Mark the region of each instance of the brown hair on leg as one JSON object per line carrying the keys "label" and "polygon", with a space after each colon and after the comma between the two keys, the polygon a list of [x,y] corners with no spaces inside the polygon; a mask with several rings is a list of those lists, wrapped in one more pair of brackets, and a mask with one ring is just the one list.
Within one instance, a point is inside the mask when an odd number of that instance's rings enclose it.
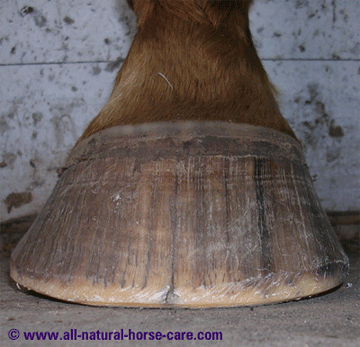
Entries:
{"label": "brown hair on leg", "polygon": [[131,0],[130,4],[138,18],[137,33],[127,57],[117,76],[111,97],[99,114],[89,125],[80,139],[85,138],[96,132],[113,126],[163,121],[220,121],[251,124],[269,127],[295,136],[286,120],[281,116],[275,95],[275,89],[269,80],[255,49],[249,27],[248,11],[252,1],[232,0]]}

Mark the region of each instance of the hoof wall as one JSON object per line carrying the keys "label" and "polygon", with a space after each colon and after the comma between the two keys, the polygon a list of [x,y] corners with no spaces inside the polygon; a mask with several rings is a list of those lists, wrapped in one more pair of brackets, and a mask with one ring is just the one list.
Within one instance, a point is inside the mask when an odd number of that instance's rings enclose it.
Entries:
{"label": "hoof wall", "polygon": [[47,203],[35,222],[11,255],[11,276],[18,283],[27,288],[58,299],[92,305],[167,307],[173,306],[198,308],[263,304],[292,300],[321,293],[339,285],[348,266],[348,260],[326,216],[319,203],[298,142],[290,136],[271,129],[247,125],[224,123],[178,122],[116,127],[102,131],[80,142],[73,150],[68,160],[68,168],[61,177]]}

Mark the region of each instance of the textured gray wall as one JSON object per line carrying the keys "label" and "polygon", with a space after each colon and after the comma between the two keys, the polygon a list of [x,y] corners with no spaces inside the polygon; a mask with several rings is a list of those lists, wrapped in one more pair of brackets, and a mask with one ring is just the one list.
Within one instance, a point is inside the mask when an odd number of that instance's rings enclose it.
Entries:
{"label": "textured gray wall", "polygon": [[[81,0],[0,0],[0,144],[0,217],[2,221],[38,212],[50,194],[57,180],[58,169],[89,121],[95,116],[110,95],[114,78],[130,46],[135,30],[135,19],[124,0],[85,1]],[[311,173],[316,177],[316,188],[325,210],[360,210],[360,108],[359,93],[360,71],[360,6],[358,0],[257,0],[251,11],[251,29],[261,57],[272,80],[282,92],[281,103],[283,113],[302,142]]]}

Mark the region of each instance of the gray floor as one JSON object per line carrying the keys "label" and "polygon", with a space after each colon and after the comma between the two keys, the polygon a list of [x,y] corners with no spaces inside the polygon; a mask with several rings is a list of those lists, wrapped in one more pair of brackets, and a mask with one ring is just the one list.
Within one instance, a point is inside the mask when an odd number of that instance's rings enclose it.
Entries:
{"label": "gray floor", "polygon": [[[169,341],[164,337],[159,341],[151,341],[148,334],[146,341],[130,341],[126,338],[122,341],[114,341],[114,334],[111,341],[82,341],[80,337],[76,340],[54,342],[50,345],[65,346],[125,346],[171,344],[186,346],[205,345],[230,346],[360,346],[360,257],[357,253],[350,255],[351,266],[349,275],[341,287],[325,295],[298,301],[264,306],[198,310],[180,309],[142,309],[91,307],[66,303],[24,292],[19,291],[11,280],[9,274],[9,258],[1,259],[1,279],[0,346],[10,346],[49,345],[49,342],[42,342],[25,340],[24,332],[59,332],[59,339],[66,332],[77,328],[77,335],[86,332],[110,332],[123,330],[126,335],[130,328],[133,332],[161,331],[164,335],[168,332],[192,332],[195,336],[199,332],[222,332],[222,341],[201,341],[197,340]],[[14,342],[7,336],[11,329],[17,329],[21,336]]]}

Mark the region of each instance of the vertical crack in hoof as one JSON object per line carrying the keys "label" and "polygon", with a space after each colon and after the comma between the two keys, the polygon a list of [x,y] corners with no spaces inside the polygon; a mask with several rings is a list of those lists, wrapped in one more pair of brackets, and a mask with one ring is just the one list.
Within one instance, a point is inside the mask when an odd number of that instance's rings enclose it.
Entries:
{"label": "vertical crack in hoof", "polygon": [[165,296],[165,303],[166,305],[170,305],[175,304],[178,299],[179,296],[176,294],[175,289],[173,285],[174,284],[171,284]]}
{"label": "vertical crack in hoof", "polygon": [[165,304],[174,304],[177,300],[178,295],[175,292],[174,278],[175,270],[175,246],[178,227],[177,228],[178,216],[178,201],[177,197],[179,196],[179,179],[177,171],[175,177],[175,188],[174,186],[175,194],[175,198],[171,200],[170,205],[171,227],[172,232],[171,235],[171,243],[170,247],[171,261],[171,272],[170,283],[169,288],[165,296]]}

